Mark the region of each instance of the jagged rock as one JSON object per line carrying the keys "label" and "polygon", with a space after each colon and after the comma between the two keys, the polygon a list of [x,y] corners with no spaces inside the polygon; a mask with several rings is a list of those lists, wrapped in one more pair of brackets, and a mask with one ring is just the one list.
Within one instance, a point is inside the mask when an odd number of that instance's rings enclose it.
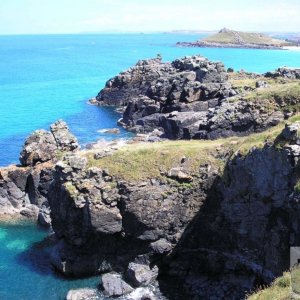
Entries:
{"label": "jagged rock", "polygon": [[139,264],[131,262],[128,267],[126,274],[126,277],[130,283],[132,283],[133,286],[138,287],[142,285],[148,285],[152,282],[155,281],[158,275],[158,269],[156,265],[152,268],[151,268],[147,265]]}
{"label": "jagged rock", "polygon": [[41,226],[46,227],[50,227],[51,225],[50,209],[49,204],[46,200],[42,205],[39,211],[38,218],[38,222]]}
{"label": "jagged rock", "polygon": [[26,139],[24,146],[20,155],[20,161],[23,166],[27,166],[34,165],[37,163],[45,162],[51,160],[55,157],[55,153],[57,149],[56,141],[51,133],[44,130],[37,130],[31,135]]}
{"label": "jagged rock", "polygon": [[102,288],[105,295],[110,296],[120,296],[125,295],[133,291],[133,288],[122,279],[121,275],[114,273],[108,273],[101,276],[101,288]]}
{"label": "jagged rock", "polygon": [[94,300],[101,299],[97,290],[96,289],[84,288],[80,288],[82,289],[77,289],[71,290],[69,291],[66,297],[66,300]]}
{"label": "jagged rock", "polygon": [[55,159],[57,154],[57,150],[64,151],[72,151],[78,149],[79,147],[77,140],[70,132],[68,127],[65,122],[60,120],[50,126],[51,132],[43,130],[37,130],[27,138],[20,154],[20,161],[23,166],[33,166],[37,164]]}
{"label": "jagged rock", "polygon": [[150,244],[151,248],[154,252],[155,253],[163,254],[171,251],[172,249],[172,245],[165,239],[159,239],[159,240]]}
{"label": "jagged rock", "polygon": [[69,128],[65,122],[61,120],[58,120],[58,121],[51,125],[50,128],[52,134],[56,142],[57,148],[62,151],[73,151],[80,148],[76,137],[72,134],[70,132]]}
{"label": "jagged rock", "polygon": [[[78,145],[74,136],[70,133],[66,123],[61,120],[51,126],[52,132],[41,130],[37,130],[27,138],[20,154],[20,161],[23,166],[12,166],[0,169],[0,215],[8,214],[16,217],[21,216],[37,220],[44,226],[50,226],[49,208],[45,204],[50,184],[53,178],[54,171],[53,166],[57,159],[58,151],[65,152],[77,149]],[[66,145],[69,141],[70,145]]]}
{"label": "jagged rock", "polygon": [[272,72],[268,72],[264,74],[265,77],[269,77],[274,78],[281,77],[289,79],[294,79],[292,80],[299,79],[300,79],[300,70],[299,68],[295,68],[281,67],[283,68],[278,68],[276,71]]}
{"label": "jagged rock", "polygon": [[[171,139],[213,139],[235,135],[244,135],[254,132],[259,132],[277,124],[284,119],[284,114],[274,106],[274,110],[267,109],[258,101],[245,101],[237,94],[238,89],[233,89],[228,79],[228,75],[222,63],[212,62],[202,56],[193,56],[177,59],[170,63],[163,63],[158,59],[141,61],[135,66],[108,81],[104,89],[100,91],[96,98],[100,105],[117,105],[126,107],[121,120],[117,123],[133,132],[146,134],[156,129],[163,131],[160,137]],[[241,73],[239,77],[256,78],[260,78],[258,74]],[[267,83],[263,80],[257,80],[256,87],[266,87]],[[285,105],[282,103],[277,104],[281,107]]]}

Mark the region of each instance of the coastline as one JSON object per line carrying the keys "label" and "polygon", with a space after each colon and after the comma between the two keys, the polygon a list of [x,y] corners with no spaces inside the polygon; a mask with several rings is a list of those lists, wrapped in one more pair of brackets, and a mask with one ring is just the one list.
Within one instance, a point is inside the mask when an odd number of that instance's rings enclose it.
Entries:
{"label": "coastline", "polygon": [[296,46],[286,47],[281,47],[269,45],[248,44],[229,44],[231,43],[225,44],[220,43],[194,42],[177,42],[175,46],[180,47],[209,48],[222,48],[241,49],[268,50],[292,50],[289,48],[300,48]]}

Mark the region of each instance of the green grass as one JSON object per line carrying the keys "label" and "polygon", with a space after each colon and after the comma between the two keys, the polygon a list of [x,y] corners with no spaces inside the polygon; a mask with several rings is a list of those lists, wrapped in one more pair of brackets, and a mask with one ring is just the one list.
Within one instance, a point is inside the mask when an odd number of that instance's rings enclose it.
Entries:
{"label": "green grass", "polygon": [[148,178],[157,178],[162,177],[173,167],[177,167],[181,165],[181,161],[183,157],[187,158],[183,165],[185,170],[191,175],[197,175],[200,164],[209,163],[218,167],[224,166],[224,162],[214,156],[216,148],[220,146],[223,143],[219,140],[217,141],[169,141],[157,143],[146,143],[130,144],[123,147],[116,152],[112,156],[108,156],[98,160],[93,159],[94,154],[92,151],[84,153],[88,158],[89,167],[94,166],[102,168],[108,168],[110,174],[116,177],[133,181],[144,180]]}
{"label": "green grass", "polygon": [[292,298],[290,298],[291,290],[291,273],[289,272],[285,272],[282,277],[277,278],[269,287],[265,288],[259,289],[252,294],[246,297],[247,300],[287,300]]}
{"label": "green grass", "polygon": [[[239,90],[240,94],[238,97],[234,97],[231,101],[236,101],[242,99],[242,100],[255,102],[263,107],[268,111],[271,112],[276,110],[280,110],[286,112],[300,112],[300,80],[291,80],[279,78],[275,79],[262,77],[253,79],[254,78],[248,78],[246,74],[244,78],[238,78],[242,74],[235,73],[230,75],[230,81],[233,87]],[[267,82],[268,86],[264,88],[256,88],[255,85],[258,80],[262,80]]]}
{"label": "green grass", "polygon": [[229,30],[225,31],[227,32],[218,32],[218,33],[203,39],[202,41],[213,43],[229,44],[240,44],[239,40],[240,41],[247,44],[270,45],[277,46],[281,46],[290,45],[290,43],[283,41],[285,40],[275,39],[266,35],[258,33],[252,33]]}
{"label": "green grass", "polygon": [[282,276],[276,279],[272,282],[270,286],[264,288],[258,289],[250,295],[247,296],[246,300],[288,300],[299,299],[292,296],[292,292],[300,296],[300,270],[299,266],[292,268],[289,272],[284,272]]}
{"label": "green grass", "polygon": [[[165,174],[173,167],[183,166],[185,172],[196,177],[199,173],[199,166],[202,164],[209,164],[220,170],[221,174],[227,161],[219,153],[231,153],[232,156],[238,153],[246,155],[252,147],[262,148],[266,141],[274,141],[283,129],[286,123],[291,123],[300,120],[300,115],[294,115],[288,122],[284,122],[261,133],[252,134],[244,137],[232,137],[224,139],[213,140],[193,140],[167,141],[156,143],[137,143],[125,145],[111,155],[97,160],[94,159],[94,150],[81,151],[81,155],[88,157],[88,167],[98,167],[104,169],[108,169],[109,173],[116,178],[131,181],[136,181],[145,180],[151,178],[166,178]],[[181,164],[182,157],[186,157],[186,162]]]}

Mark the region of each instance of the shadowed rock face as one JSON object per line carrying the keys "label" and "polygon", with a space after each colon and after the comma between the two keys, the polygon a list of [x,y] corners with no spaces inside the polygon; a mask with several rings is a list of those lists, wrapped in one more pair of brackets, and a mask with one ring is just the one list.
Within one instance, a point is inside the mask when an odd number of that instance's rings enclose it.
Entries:
{"label": "shadowed rock face", "polygon": [[136,132],[152,132],[155,128],[163,131],[162,137],[173,139],[212,139],[235,135],[244,135],[252,132],[256,132],[277,124],[284,118],[281,112],[268,111],[262,114],[260,104],[242,100],[237,98],[230,102],[225,100],[237,95],[237,91],[232,88],[223,64],[216,62],[212,62],[202,56],[193,56],[175,60],[171,63],[162,63],[160,58],[140,61],[133,67],[108,81],[104,89],[100,91],[96,98],[100,105],[111,105],[124,106],[125,110],[119,123],[129,130]]}
{"label": "shadowed rock face", "polygon": [[8,215],[12,217],[21,215],[29,218],[38,219],[40,224],[45,226],[49,226],[51,222],[50,217],[50,211],[47,199],[47,195],[50,183],[53,178],[53,166],[57,160],[57,156],[61,153],[80,149],[76,137],[71,134],[66,123],[60,120],[50,126],[51,131],[39,130],[32,133],[26,140],[20,155],[21,166],[11,166],[0,169],[0,215]]}

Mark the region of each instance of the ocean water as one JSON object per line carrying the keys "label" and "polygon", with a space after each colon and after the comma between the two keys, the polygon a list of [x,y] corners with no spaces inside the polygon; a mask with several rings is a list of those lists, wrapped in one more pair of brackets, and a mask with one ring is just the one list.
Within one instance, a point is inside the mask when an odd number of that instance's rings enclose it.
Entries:
{"label": "ocean water", "polygon": [[[18,162],[18,156],[25,137],[34,130],[40,128],[47,129],[51,123],[58,119],[66,120],[82,145],[100,139],[128,138],[132,135],[121,129],[121,135],[107,135],[99,133],[100,129],[116,127],[116,122],[120,115],[110,108],[87,105],[87,100],[96,95],[108,79],[135,64],[137,60],[154,57],[160,52],[165,62],[187,55],[199,54],[216,61],[223,61],[227,67],[262,73],[283,66],[300,67],[300,51],[257,50],[247,49],[217,49],[179,48],[174,46],[177,41],[194,41],[201,35],[155,34],[117,34],[107,35],[98,35],[56,35],[34,36],[0,36],[0,166]],[[50,299],[63,299],[69,289],[87,286],[96,287],[99,278],[70,281],[56,275],[49,265],[49,254],[44,239],[48,234],[31,224],[16,226],[0,225],[0,299],[9,300]]]}
{"label": "ocean water", "polygon": [[68,290],[73,288],[90,287],[95,288],[99,283],[99,277],[95,277],[88,279],[67,280],[56,274],[49,264],[49,249],[47,241],[43,239],[47,236],[47,232],[39,228],[34,224],[25,223],[17,225],[6,225],[2,224],[0,227],[0,300],[29,300],[33,299],[42,300],[64,300]]}
{"label": "ocean water", "polygon": [[101,34],[95,35],[0,36],[0,166],[18,162],[18,156],[25,137],[34,130],[40,128],[47,129],[52,122],[61,118],[67,121],[71,129],[77,136],[82,145],[100,138],[111,139],[118,137],[128,138],[130,134],[121,129],[121,136],[107,135],[99,133],[99,129],[116,127],[116,121],[120,116],[110,108],[101,108],[93,106],[87,104],[87,100],[96,95],[108,79],[135,64],[137,60],[154,57],[160,52],[165,62],[187,55],[200,54],[216,61],[223,61],[227,67],[257,72],[264,72],[284,65],[291,66],[300,66],[300,51],[256,50],[247,49],[179,48],[174,46],[177,41],[192,41],[199,39],[200,35],[156,34]]}

